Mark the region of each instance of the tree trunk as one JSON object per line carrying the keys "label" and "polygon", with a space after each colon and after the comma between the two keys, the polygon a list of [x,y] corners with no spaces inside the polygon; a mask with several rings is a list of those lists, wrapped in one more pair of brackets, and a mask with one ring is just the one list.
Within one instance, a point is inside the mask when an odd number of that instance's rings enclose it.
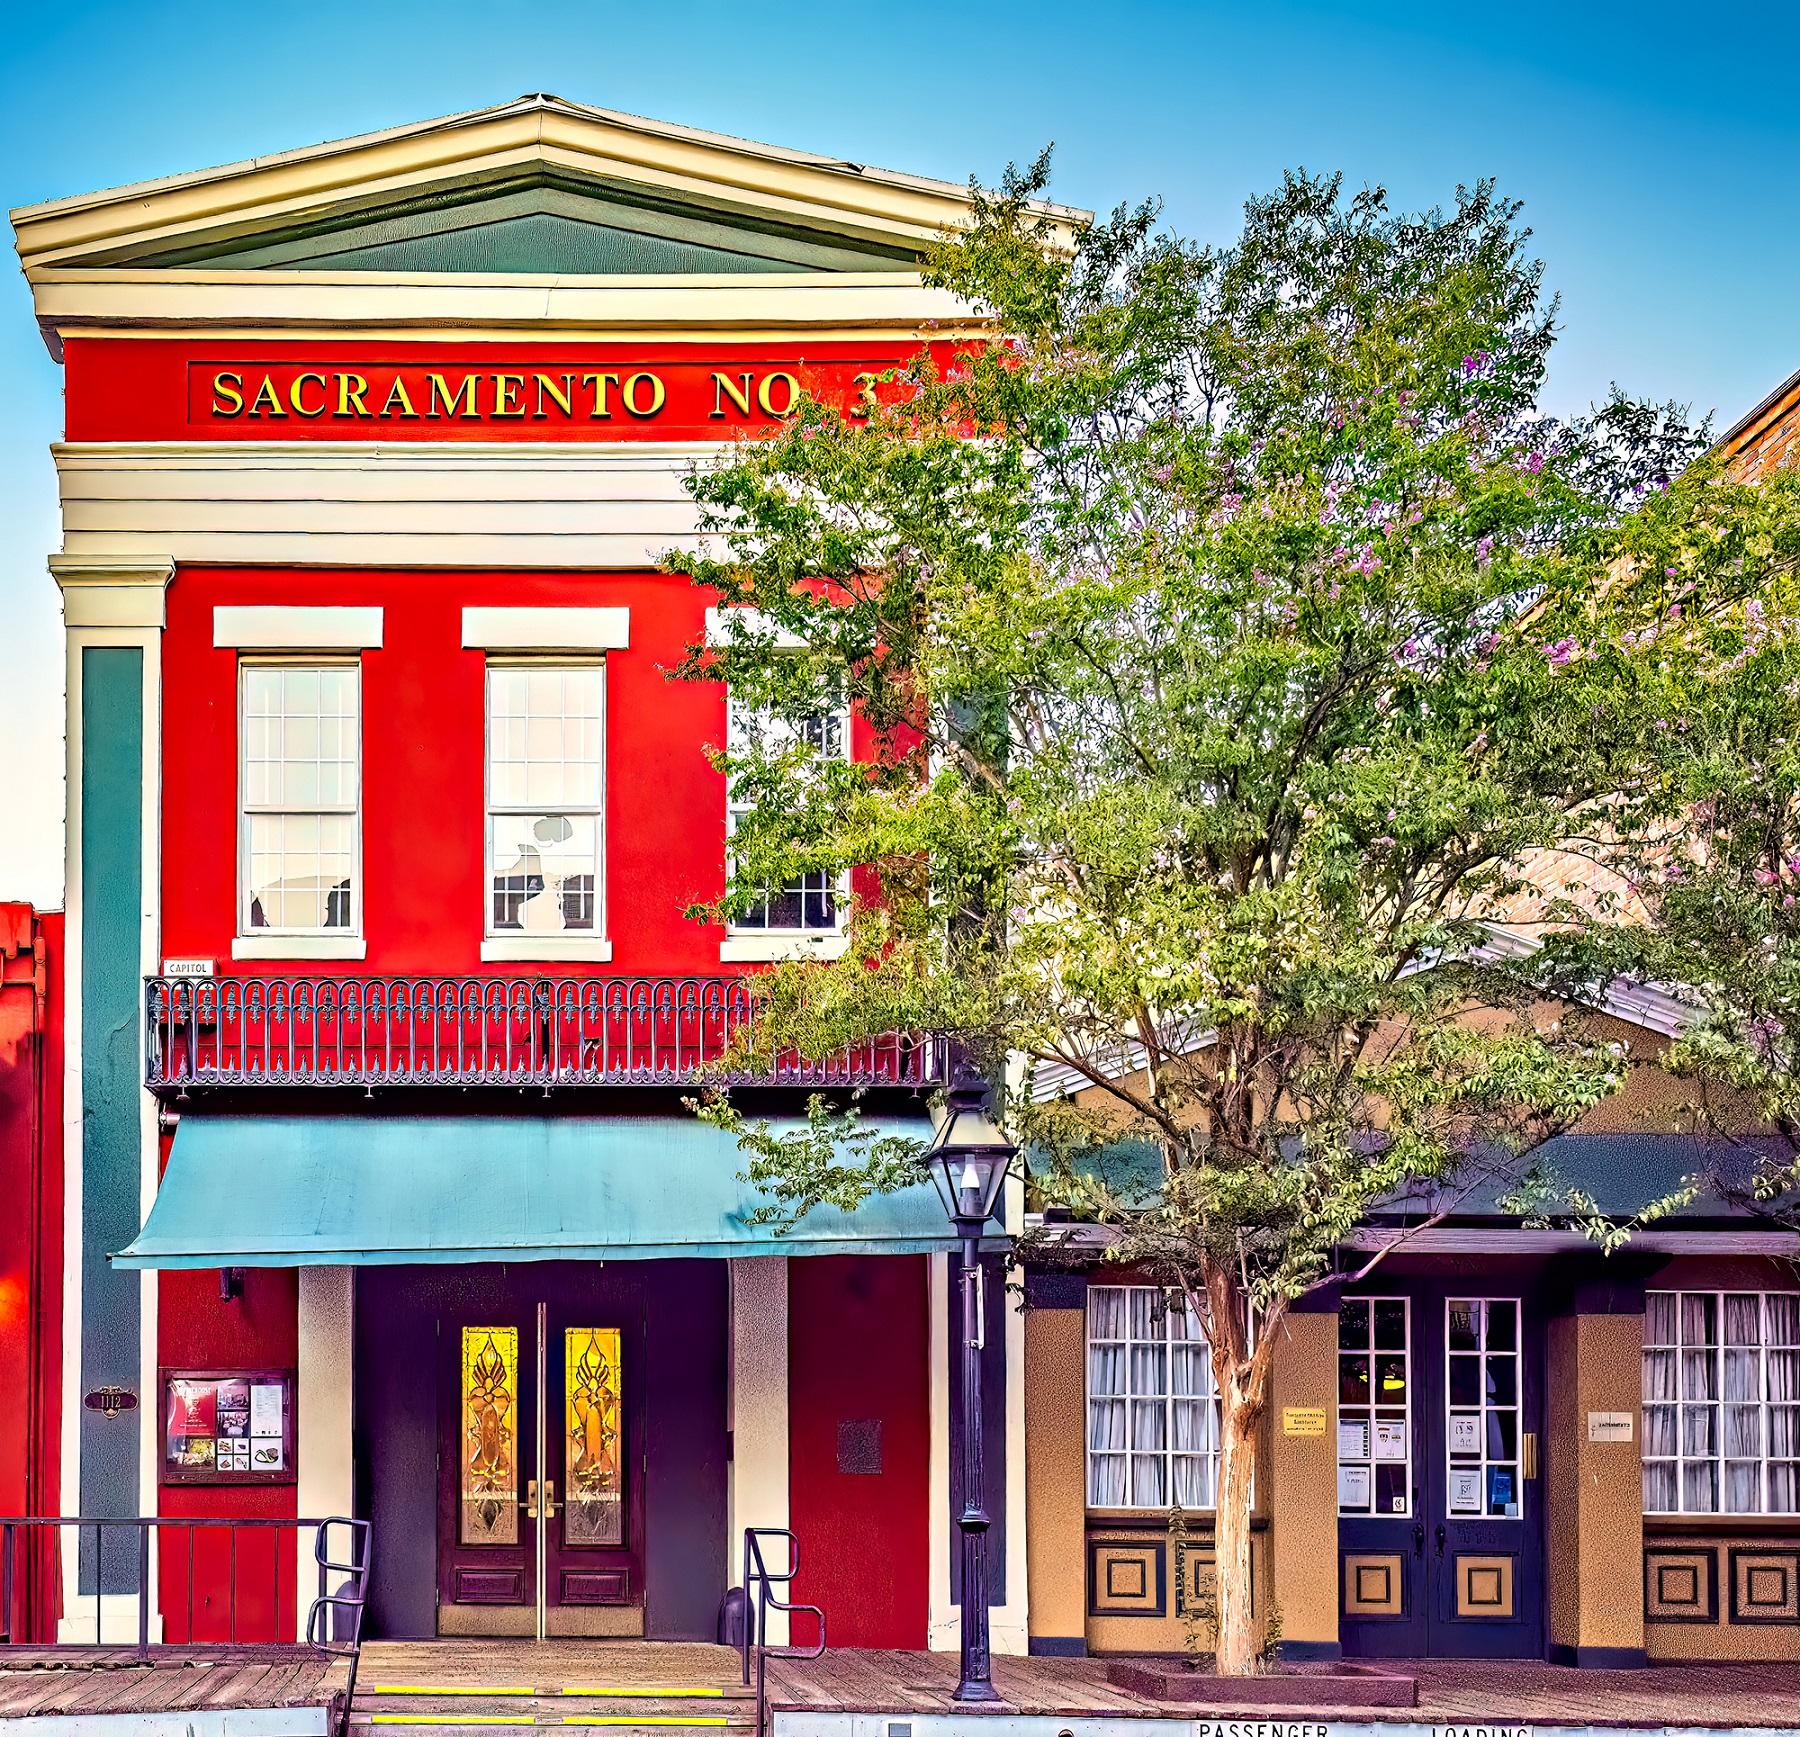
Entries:
{"label": "tree trunk", "polygon": [[1260,1648],[1251,1606],[1251,1510],[1257,1410],[1246,1401],[1236,1379],[1222,1385],[1219,1477],[1215,1513],[1216,1670],[1222,1675],[1247,1676],[1256,1672]]}

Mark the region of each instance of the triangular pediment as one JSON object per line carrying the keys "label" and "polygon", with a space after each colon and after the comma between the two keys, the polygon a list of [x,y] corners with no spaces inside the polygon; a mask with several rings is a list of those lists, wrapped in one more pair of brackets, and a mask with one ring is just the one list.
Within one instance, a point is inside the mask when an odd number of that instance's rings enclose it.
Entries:
{"label": "triangular pediment", "polygon": [[[492,108],[14,211],[18,250],[28,273],[89,269],[607,276],[912,271],[924,244],[968,216],[966,187],[534,95]],[[1078,222],[1084,214],[1044,207],[1051,220]]]}
{"label": "triangular pediment", "polygon": [[837,238],[791,224],[757,223],[739,214],[650,197],[628,188],[587,183],[575,176],[536,173],[500,180],[439,186],[408,200],[365,210],[321,214],[279,230],[196,245],[116,251],[112,263],[136,266],[204,264],[219,269],[586,275],[662,275],[821,271],[896,271],[914,266],[916,250]]}

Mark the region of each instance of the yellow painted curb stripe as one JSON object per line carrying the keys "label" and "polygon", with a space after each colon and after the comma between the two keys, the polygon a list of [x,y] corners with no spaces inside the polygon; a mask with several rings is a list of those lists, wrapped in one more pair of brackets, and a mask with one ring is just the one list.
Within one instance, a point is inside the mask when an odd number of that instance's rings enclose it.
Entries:
{"label": "yellow painted curb stripe", "polygon": [[537,1692],[532,1687],[486,1687],[462,1685],[442,1686],[403,1684],[374,1685],[370,1692],[378,1696],[531,1696]]}
{"label": "yellow painted curb stripe", "polygon": [[687,1728],[694,1727],[724,1727],[729,1721],[723,1716],[699,1716],[687,1717],[667,1715],[565,1715],[562,1720],[563,1725],[621,1727],[658,1726]]}
{"label": "yellow painted curb stripe", "polygon": [[682,1688],[614,1686],[564,1686],[560,1692],[564,1696],[651,1699],[722,1697],[726,1691],[717,1687],[690,1687]]}
{"label": "yellow painted curb stripe", "polygon": [[443,1713],[427,1714],[406,1714],[377,1712],[368,1716],[372,1724],[423,1725],[438,1725],[451,1724],[485,1726],[517,1726],[530,1727],[537,1722],[531,1717],[525,1716]]}

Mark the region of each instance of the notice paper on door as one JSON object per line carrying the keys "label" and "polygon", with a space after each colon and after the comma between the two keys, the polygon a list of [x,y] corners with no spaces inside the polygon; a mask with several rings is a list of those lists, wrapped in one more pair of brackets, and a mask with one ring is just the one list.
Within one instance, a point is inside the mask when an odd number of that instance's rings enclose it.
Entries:
{"label": "notice paper on door", "polygon": [[1338,1457],[1345,1460],[1367,1460],[1370,1456],[1370,1426],[1367,1418],[1346,1419],[1340,1418],[1338,1429]]}
{"label": "notice paper on door", "polygon": [[1385,1461],[1403,1461],[1407,1456],[1405,1424],[1397,1420],[1377,1420],[1374,1427],[1374,1459]]}
{"label": "notice paper on door", "polygon": [[1371,1504],[1371,1469],[1365,1465],[1340,1465],[1338,1469],[1338,1496],[1340,1509],[1351,1512],[1367,1512]]}
{"label": "notice paper on door", "polygon": [[1481,1479],[1479,1470],[1453,1470],[1449,1473],[1449,1511],[1454,1514],[1477,1513],[1481,1512]]}

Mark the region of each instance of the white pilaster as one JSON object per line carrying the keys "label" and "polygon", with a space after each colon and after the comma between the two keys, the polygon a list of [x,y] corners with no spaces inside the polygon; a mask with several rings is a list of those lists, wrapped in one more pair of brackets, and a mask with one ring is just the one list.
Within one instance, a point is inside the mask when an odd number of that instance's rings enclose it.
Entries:
{"label": "white pilaster", "polygon": [[[347,1266],[300,1267],[299,1272],[296,1445],[297,1511],[304,1518],[350,1517],[354,1512],[353,1396],[354,1269]],[[297,1550],[298,1593],[296,1607],[299,1638],[304,1639],[308,1611],[318,1591],[314,1531],[301,1534]],[[332,1529],[328,1548],[336,1560],[346,1560],[351,1542],[345,1528]]]}
{"label": "white pilaster", "polygon": [[[789,1446],[789,1281],[787,1256],[736,1258],[729,1263],[731,1320],[729,1406],[732,1458],[728,1497],[727,1584],[737,1584],[742,1578],[743,1533],[746,1527],[787,1527],[790,1519]],[[785,1645],[789,1630],[785,1614],[771,1612],[768,1641]]]}
{"label": "white pilaster", "polygon": [[[160,677],[166,591],[175,563],[164,554],[84,558],[50,555],[48,566],[62,593],[65,623],[66,731],[64,1115],[63,1119],[64,1221],[60,1481],[62,1512],[79,1513],[81,1492],[83,1183],[84,1097],[82,1067],[83,914],[87,905],[82,870],[82,653],[93,646],[134,646],[142,652],[141,903],[139,913],[139,971],[156,971],[160,921]],[[157,1512],[157,1274],[139,1274],[140,1300],[138,1512]],[[159,1163],[157,1105],[139,1086],[139,1210],[146,1213],[157,1186]],[[109,1643],[138,1638],[137,1602],[128,1595],[107,1595],[99,1601],[102,1638]],[[59,1623],[59,1635],[74,1640],[91,1639],[94,1601],[75,1598]],[[62,1571],[68,1587],[79,1585],[77,1541],[71,1528],[62,1538]],[[150,1576],[150,1637],[161,1640],[161,1618],[156,1609],[157,1541],[152,1535]]]}

